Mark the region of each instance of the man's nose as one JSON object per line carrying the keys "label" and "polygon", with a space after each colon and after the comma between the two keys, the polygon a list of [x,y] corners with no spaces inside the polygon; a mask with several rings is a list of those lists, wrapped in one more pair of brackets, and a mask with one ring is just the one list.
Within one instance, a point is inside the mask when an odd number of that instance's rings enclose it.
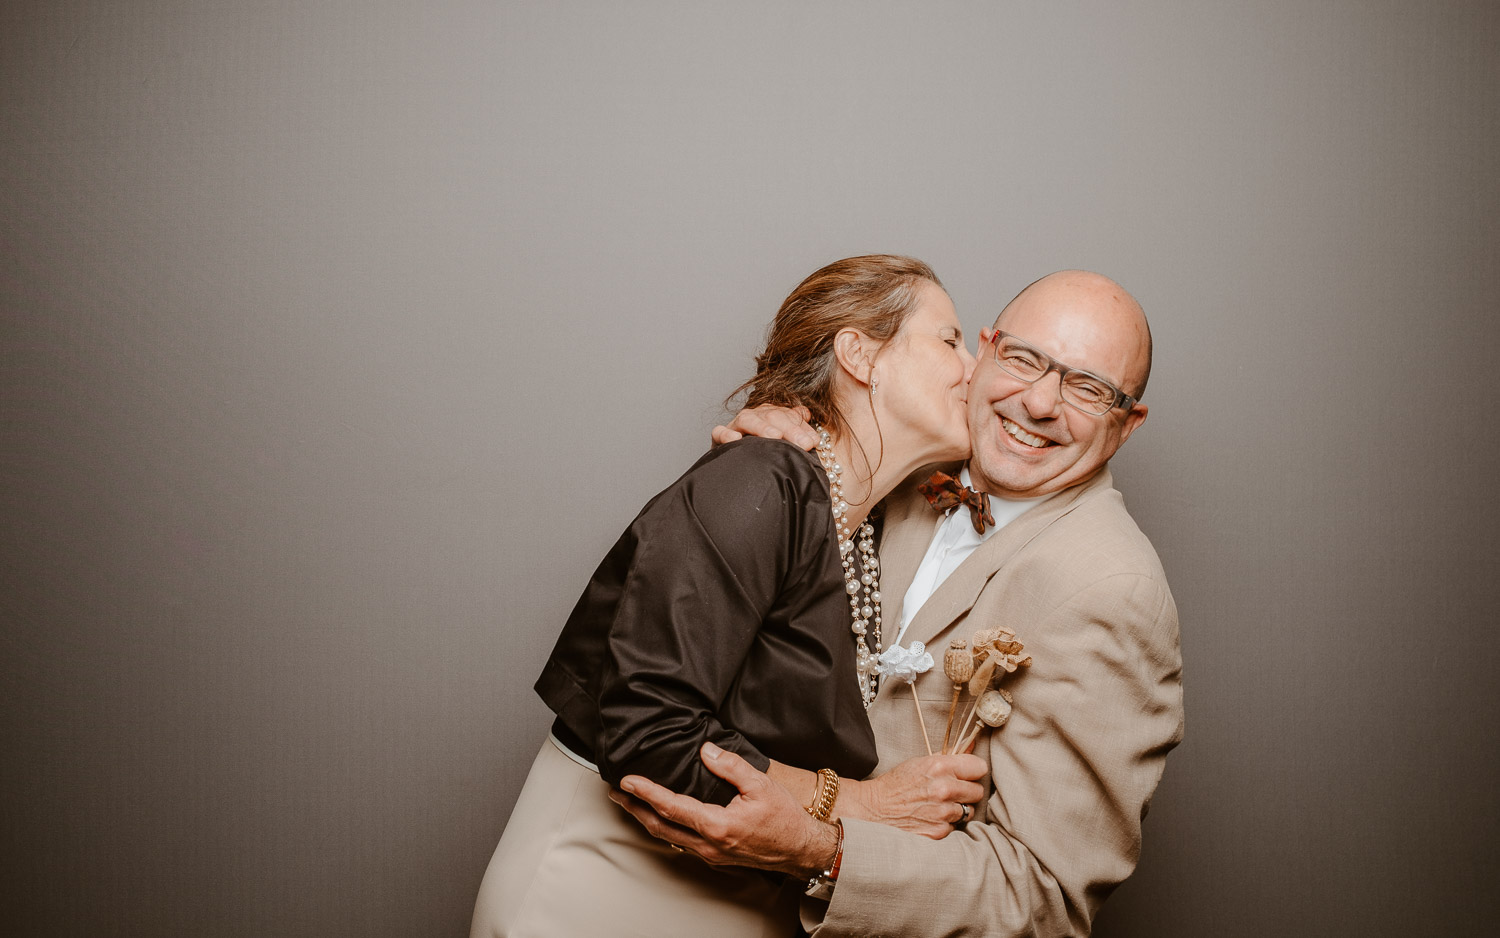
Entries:
{"label": "man's nose", "polygon": [[1029,415],[1037,419],[1054,418],[1058,416],[1063,405],[1061,394],[1061,375],[1054,371],[1049,371],[1034,382],[1023,394],[1022,401]]}

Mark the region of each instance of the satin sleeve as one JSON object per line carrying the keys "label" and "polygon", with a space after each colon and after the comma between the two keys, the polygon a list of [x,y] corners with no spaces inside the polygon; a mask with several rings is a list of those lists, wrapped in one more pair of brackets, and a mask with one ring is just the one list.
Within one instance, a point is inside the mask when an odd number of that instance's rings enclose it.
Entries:
{"label": "satin sleeve", "polygon": [[719,712],[789,577],[803,577],[804,557],[819,555],[811,539],[830,537],[829,498],[806,454],[776,441],[756,441],[713,455],[648,504],[621,541],[629,559],[605,634],[598,689],[599,729],[596,754],[602,776],[614,785],[625,775],[638,774],[706,802],[726,804],[737,790],[704,768],[698,753],[705,740],[737,753],[764,771],[770,759],[738,730],[721,723]]}

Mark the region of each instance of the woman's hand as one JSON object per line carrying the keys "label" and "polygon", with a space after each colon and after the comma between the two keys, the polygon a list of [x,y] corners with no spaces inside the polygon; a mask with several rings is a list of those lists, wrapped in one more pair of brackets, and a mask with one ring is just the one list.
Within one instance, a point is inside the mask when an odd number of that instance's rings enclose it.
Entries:
{"label": "woman's hand", "polygon": [[754,436],[769,439],[783,439],[806,450],[812,450],[818,443],[818,434],[809,425],[810,413],[805,407],[786,408],[775,405],[764,404],[752,409],[741,409],[727,427],[722,425],[716,426],[711,433],[713,444],[718,445],[734,441],[746,436]]}
{"label": "woman's hand", "polygon": [[952,831],[957,823],[973,815],[962,806],[976,804],[983,796],[982,780],[989,769],[984,760],[973,754],[921,756],[902,762],[884,774],[869,780],[842,783],[834,812],[836,816],[882,823],[939,840]]}

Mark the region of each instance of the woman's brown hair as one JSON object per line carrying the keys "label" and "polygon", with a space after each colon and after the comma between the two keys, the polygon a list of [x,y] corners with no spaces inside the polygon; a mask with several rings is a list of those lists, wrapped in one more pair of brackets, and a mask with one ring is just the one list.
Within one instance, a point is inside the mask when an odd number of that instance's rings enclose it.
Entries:
{"label": "woman's brown hair", "polygon": [[894,337],[916,307],[922,281],[943,287],[929,265],[909,257],[893,255],[867,255],[838,260],[809,275],[783,302],[768,331],[764,351],[756,358],[757,374],[730,394],[730,400],[748,390],[745,407],[773,404],[783,406],[805,405],[813,420],[835,434],[845,429],[845,422],[834,398],[834,378],[837,366],[833,342],[840,329],[854,328],[882,344]]}

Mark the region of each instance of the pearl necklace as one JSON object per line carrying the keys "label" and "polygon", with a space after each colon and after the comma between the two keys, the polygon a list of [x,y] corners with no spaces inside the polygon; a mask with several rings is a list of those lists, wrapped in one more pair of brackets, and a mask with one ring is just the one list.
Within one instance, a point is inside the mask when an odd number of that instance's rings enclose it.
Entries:
{"label": "pearl necklace", "polygon": [[[857,676],[864,707],[868,710],[877,694],[880,669],[878,656],[881,652],[881,596],[878,578],[878,561],[874,550],[873,527],[867,520],[860,524],[857,543],[850,532],[847,514],[849,506],[844,500],[840,481],[842,467],[836,460],[829,432],[820,427],[815,427],[819,433],[818,458],[829,480],[836,538],[852,615],[851,631],[855,637]],[[872,631],[874,649],[873,655],[865,636]],[[857,545],[860,572],[856,575],[854,555]]]}

